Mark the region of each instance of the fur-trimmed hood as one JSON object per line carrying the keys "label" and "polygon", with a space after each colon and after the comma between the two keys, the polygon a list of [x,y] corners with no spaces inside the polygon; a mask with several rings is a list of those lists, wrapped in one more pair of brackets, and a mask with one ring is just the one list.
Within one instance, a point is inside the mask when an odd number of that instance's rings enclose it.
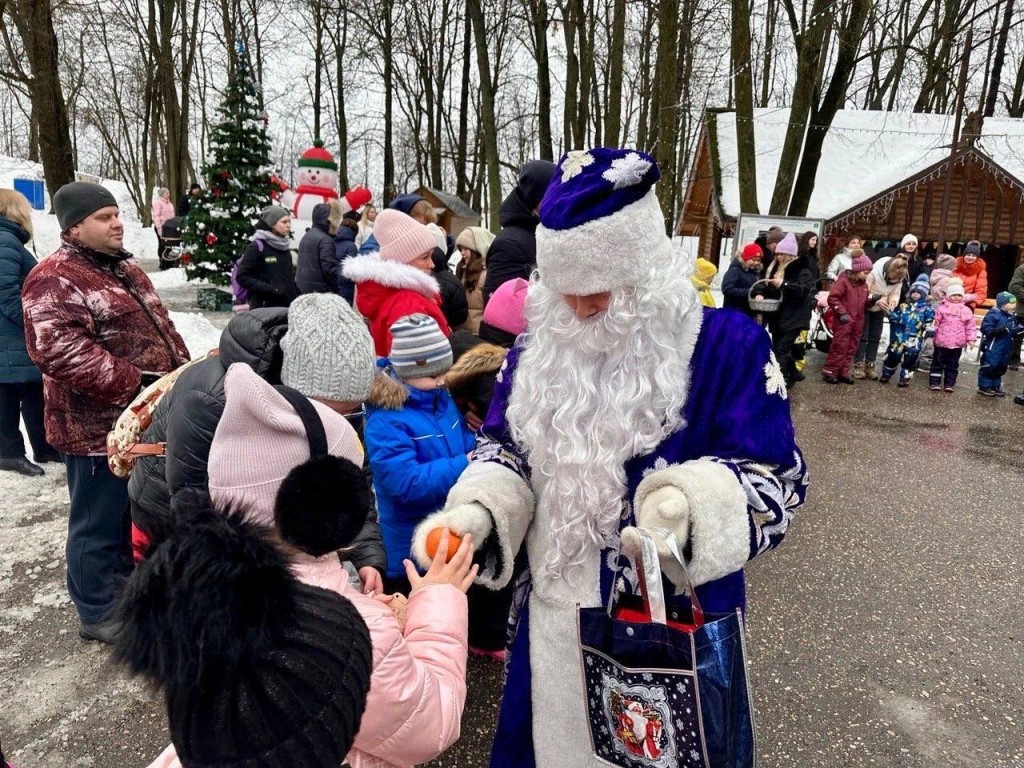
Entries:
{"label": "fur-trimmed hood", "polygon": [[437,281],[434,277],[406,264],[382,260],[377,251],[347,259],[343,266],[343,275],[357,284],[372,282],[388,288],[410,290],[432,299],[439,295],[440,289]]}
{"label": "fur-trimmed hood", "polygon": [[480,375],[497,372],[501,367],[506,357],[507,349],[490,343],[481,343],[471,348],[461,355],[446,375],[445,379],[450,390],[457,389]]}
{"label": "fur-trimmed hood", "polygon": [[[370,394],[366,401],[368,405],[387,410],[399,410],[404,406],[410,395],[410,388],[387,373],[387,368],[378,373],[374,380]],[[379,361],[379,363],[386,363],[386,361]]]}

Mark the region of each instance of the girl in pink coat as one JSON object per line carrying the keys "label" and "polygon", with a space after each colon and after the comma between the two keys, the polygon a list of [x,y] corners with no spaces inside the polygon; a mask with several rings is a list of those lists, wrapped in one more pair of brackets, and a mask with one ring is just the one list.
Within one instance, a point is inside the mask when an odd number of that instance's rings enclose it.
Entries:
{"label": "girl in pink coat", "polygon": [[[355,741],[344,762],[353,768],[411,766],[434,759],[458,739],[466,694],[465,672],[468,648],[468,612],[465,594],[479,567],[472,564],[473,543],[465,538],[450,562],[445,563],[446,533],[432,567],[421,577],[407,560],[407,572],[413,588],[409,597],[364,594],[352,584],[338,552],[360,530],[368,508],[370,490],[362,471],[363,451],[355,431],[344,418],[321,403],[308,400],[292,390],[270,386],[243,363],[230,366],[225,381],[226,405],[211,447],[209,466],[209,496],[217,507],[247,510],[247,519],[266,527],[292,557],[293,571],[300,582],[336,592],[352,603],[369,629],[373,661],[366,707]],[[172,744],[149,768],[177,768],[181,765]]]}
{"label": "girl in pink coat", "polygon": [[934,354],[929,373],[930,391],[940,391],[944,388],[948,394],[954,391],[958,373],[960,357],[965,346],[973,346],[977,337],[977,328],[972,310],[964,304],[964,285],[954,280],[949,282],[945,289],[945,300],[935,309],[934,336]]}

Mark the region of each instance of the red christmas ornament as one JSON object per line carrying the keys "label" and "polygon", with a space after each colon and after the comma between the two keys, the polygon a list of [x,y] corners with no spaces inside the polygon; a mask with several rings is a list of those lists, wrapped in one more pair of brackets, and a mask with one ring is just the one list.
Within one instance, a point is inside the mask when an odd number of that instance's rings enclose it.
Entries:
{"label": "red christmas ornament", "polygon": [[213,191],[213,195],[215,198],[219,198],[223,195],[223,191],[219,188],[214,188]]}
{"label": "red christmas ornament", "polygon": [[212,246],[217,243],[218,239],[214,233],[208,233],[205,238],[205,242],[207,246]]}

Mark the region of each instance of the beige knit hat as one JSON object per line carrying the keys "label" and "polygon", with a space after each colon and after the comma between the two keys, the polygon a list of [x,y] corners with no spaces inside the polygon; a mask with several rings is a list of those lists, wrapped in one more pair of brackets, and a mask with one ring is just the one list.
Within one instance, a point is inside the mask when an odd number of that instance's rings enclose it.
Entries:
{"label": "beige knit hat", "polygon": [[[238,506],[249,513],[249,519],[259,525],[274,526],[275,499],[280,486],[291,470],[310,459],[310,443],[301,417],[283,396],[244,363],[230,365],[225,378],[225,409],[216,429],[210,451],[208,467],[210,498],[216,506]],[[356,432],[346,419],[315,400],[313,405],[321,419],[326,435],[329,454],[347,459],[359,467],[363,462],[363,450]]]}
{"label": "beige knit hat", "polygon": [[374,225],[374,236],[378,243],[381,260],[392,261],[408,264],[426,253],[431,253],[438,243],[429,229],[402,212],[392,209],[387,209],[379,213]]}
{"label": "beige knit hat", "polygon": [[494,241],[495,237],[490,231],[482,227],[466,227],[459,235],[456,241],[456,247],[467,247],[475,251],[485,258],[492,242]]}
{"label": "beige knit hat", "polygon": [[338,295],[318,293],[303,295],[294,300],[288,309],[288,330],[281,342],[283,357],[281,379],[283,383],[307,396],[339,401],[363,401],[369,396],[376,370],[373,342],[365,322],[347,302]]}

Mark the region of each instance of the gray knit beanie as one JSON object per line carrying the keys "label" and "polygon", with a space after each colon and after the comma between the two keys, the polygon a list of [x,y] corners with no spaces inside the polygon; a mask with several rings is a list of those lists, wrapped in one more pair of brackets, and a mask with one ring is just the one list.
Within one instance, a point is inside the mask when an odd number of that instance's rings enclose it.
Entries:
{"label": "gray knit beanie", "polygon": [[368,397],[376,371],[373,341],[364,321],[347,302],[338,295],[317,293],[302,295],[292,302],[288,311],[288,329],[281,342],[283,357],[281,378],[283,383],[307,396],[337,401],[363,401]]}
{"label": "gray knit beanie", "polygon": [[267,227],[272,228],[283,218],[290,215],[290,212],[285,208],[279,205],[272,205],[263,209],[260,215],[260,219]]}
{"label": "gray knit beanie", "polygon": [[69,229],[100,209],[111,206],[117,207],[118,203],[110,191],[98,184],[90,182],[71,182],[60,187],[54,195],[52,202],[61,231],[65,232]]}
{"label": "gray knit beanie", "polygon": [[397,375],[403,379],[423,377],[439,376],[447,372],[453,366],[453,352],[450,344],[435,320],[424,314],[413,314],[402,318],[389,327],[393,338],[389,360]]}

